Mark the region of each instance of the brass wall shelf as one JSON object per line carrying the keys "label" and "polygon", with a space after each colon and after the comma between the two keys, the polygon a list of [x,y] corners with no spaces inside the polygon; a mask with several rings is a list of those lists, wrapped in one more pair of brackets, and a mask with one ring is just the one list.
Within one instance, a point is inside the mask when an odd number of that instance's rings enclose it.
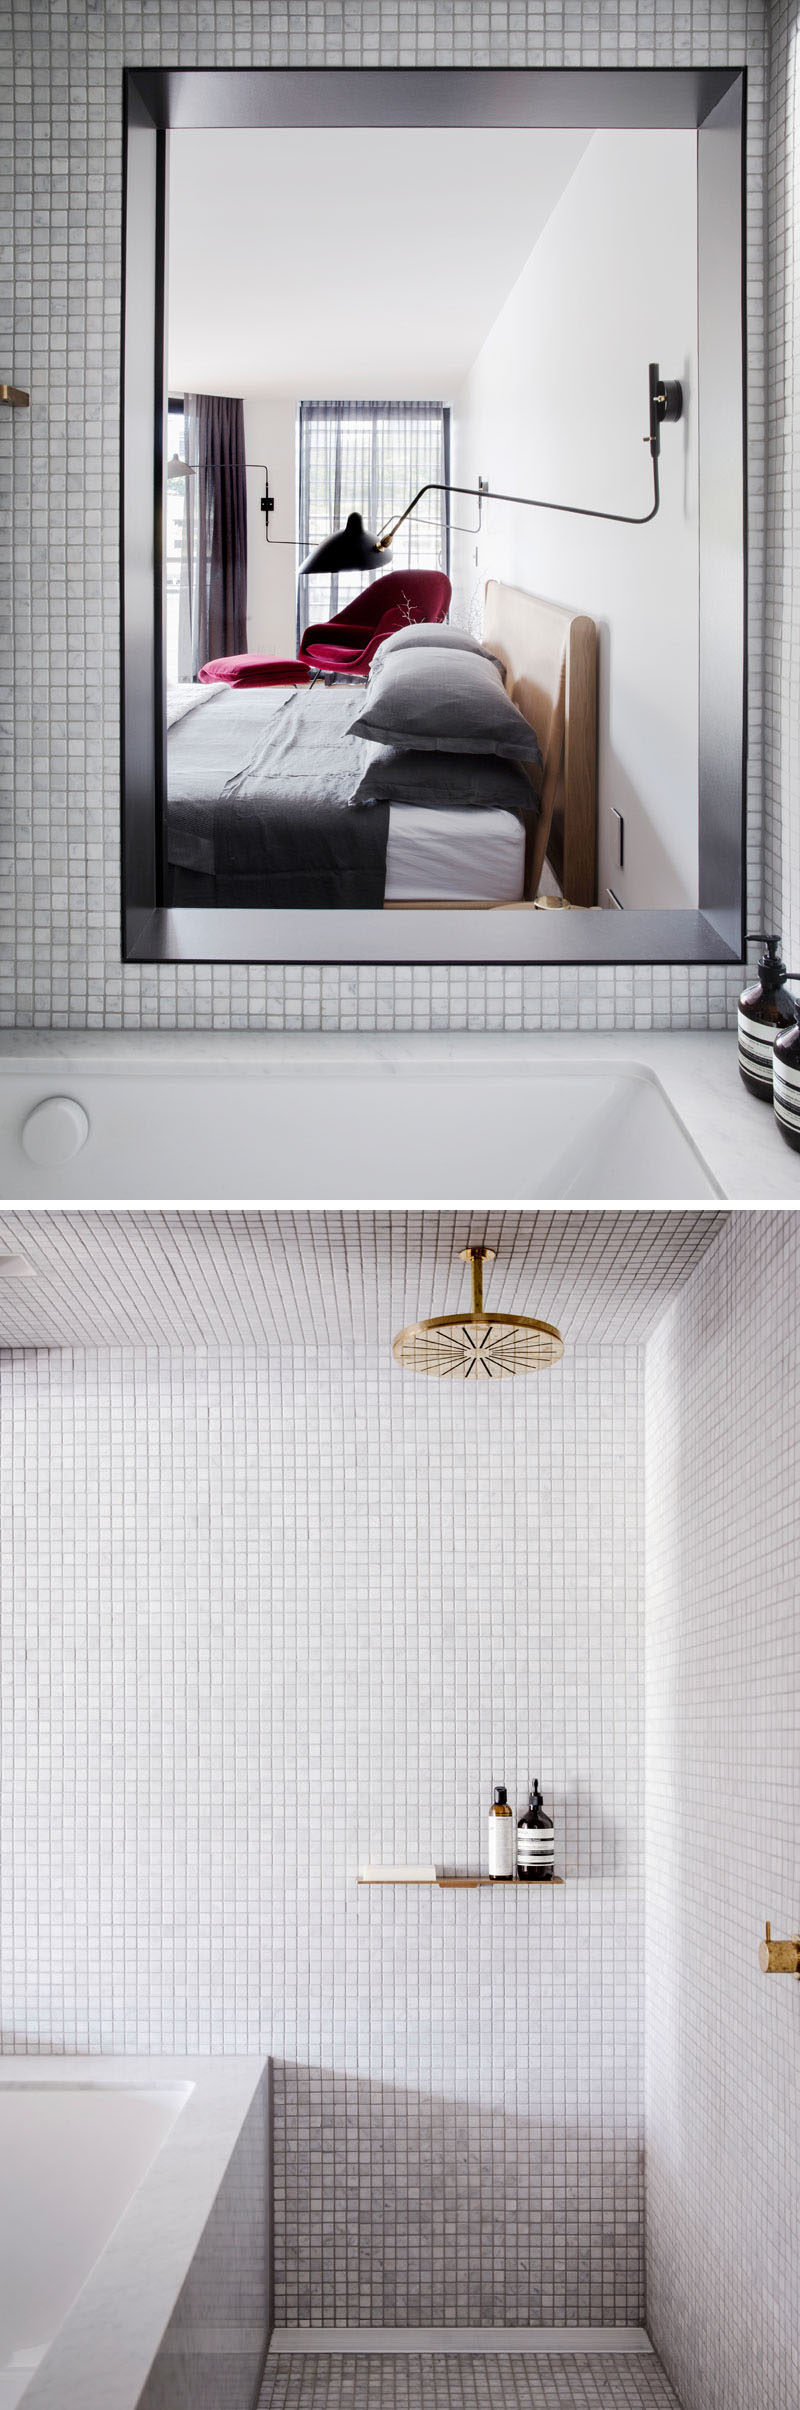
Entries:
{"label": "brass wall shelf", "polygon": [[493,1878],[484,1874],[469,1874],[462,1876],[437,1876],[434,1881],[408,1877],[356,1877],[358,1886],[380,1890],[398,1887],[420,1890],[436,1888],[440,1890],[473,1889],[486,1886],[498,1891],[530,1891],[563,1886],[564,1878],[553,1876],[546,1882],[516,1877],[511,1879]]}
{"label": "brass wall shelf", "polygon": [[525,1892],[539,1891],[563,1884],[564,1878],[553,1876],[544,1881],[515,1877],[510,1879],[496,1878],[481,1874],[450,1877],[437,1877],[436,1887],[443,1890],[460,1889],[471,1889],[487,1886],[498,1892],[516,1891]]}

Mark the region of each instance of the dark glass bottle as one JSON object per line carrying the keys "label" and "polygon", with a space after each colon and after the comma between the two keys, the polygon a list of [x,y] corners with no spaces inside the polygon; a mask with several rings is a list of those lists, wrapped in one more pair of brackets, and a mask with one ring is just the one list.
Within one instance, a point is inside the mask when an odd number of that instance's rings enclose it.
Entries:
{"label": "dark glass bottle", "polygon": [[520,1879],[552,1881],[554,1869],[554,1823],[543,1811],[543,1797],[536,1780],[529,1793],[529,1810],[519,1819],[517,1831],[517,1872]]}
{"label": "dark glass bottle", "polygon": [[793,1024],[793,1006],[786,988],[787,969],[779,954],[780,940],[776,934],[762,937],[751,936],[747,942],[761,942],[765,949],[758,962],[758,978],[740,994],[738,1006],[738,1054],[740,1075],[748,1090],[763,1101],[772,1103],[773,1045],[779,1032]]}
{"label": "dark glass bottle", "polygon": [[773,1055],[773,1100],[776,1121],[783,1137],[791,1147],[800,1152],[800,998],[791,998],[793,1020],[790,1027],[779,1034],[775,1041]]}

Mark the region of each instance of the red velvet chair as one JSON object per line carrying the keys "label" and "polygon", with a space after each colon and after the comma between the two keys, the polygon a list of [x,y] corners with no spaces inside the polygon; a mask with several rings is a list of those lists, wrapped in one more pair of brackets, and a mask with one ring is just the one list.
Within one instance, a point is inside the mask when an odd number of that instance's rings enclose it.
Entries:
{"label": "red velvet chair", "polygon": [[389,573],[377,579],[329,622],[307,628],[300,641],[299,658],[318,671],[336,671],[365,676],[378,647],[388,636],[403,626],[421,622],[436,623],[445,620],[452,592],[449,577],[437,570],[420,569]]}

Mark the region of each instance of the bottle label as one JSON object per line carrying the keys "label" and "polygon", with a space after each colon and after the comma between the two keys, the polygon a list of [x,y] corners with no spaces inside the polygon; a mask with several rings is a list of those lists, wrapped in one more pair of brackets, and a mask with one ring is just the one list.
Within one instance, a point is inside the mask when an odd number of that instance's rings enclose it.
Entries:
{"label": "bottle label", "polygon": [[773,1099],[776,1118],[781,1125],[795,1136],[800,1136],[800,1070],[784,1062],[781,1057],[775,1056],[773,1066]]}
{"label": "bottle label", "polygon": [[495,1878],[507,1878],[513,1875],[514,1863],[514,1825],[512,1815],[500,1816],[491,1814],[489,1818],[489,1875]]}
{"label": "bottle label", "polygon": [[738,1014],[738,1046],[740,1067],[771,1094],[773,1078],[773,1049],[775,1037],[781,1033],[781,1026],[778,1022],[766,1024],[754,1021],[751,1017],[744,1014],[740,1008]]}
{"label": "bottle label", "polygon": [[554,1832],[540,1829],[523,1827],[518,1830],[517,1845],[517,1856],[519,1865],[552,1865],[554,1861]]}

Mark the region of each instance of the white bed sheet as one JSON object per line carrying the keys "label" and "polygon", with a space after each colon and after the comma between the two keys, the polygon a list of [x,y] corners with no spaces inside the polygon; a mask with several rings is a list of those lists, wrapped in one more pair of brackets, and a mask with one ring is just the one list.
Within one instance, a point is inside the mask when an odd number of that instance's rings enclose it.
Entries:
{"label": "white bed sheet", "polygon": [[414,901],[514,902],[522,899],[524,883],[525,832],[517,816],[502,809],[414,806],[390,806],[385,895],[386,903]]}
{"label": "white bed sheet", "polygon": [[[524,885],[525,831],[515,815],[504,810],[402,804],[390,805],[385,902],[450,901],[503,903],[522,900]],[[204,687],[172,688],[174,719],[220,693],[231,693],[227,686],[213,682]],[[239,690],[245,711],[252,695],[260,710],[280,710],[297,689],[278,687]]]}

